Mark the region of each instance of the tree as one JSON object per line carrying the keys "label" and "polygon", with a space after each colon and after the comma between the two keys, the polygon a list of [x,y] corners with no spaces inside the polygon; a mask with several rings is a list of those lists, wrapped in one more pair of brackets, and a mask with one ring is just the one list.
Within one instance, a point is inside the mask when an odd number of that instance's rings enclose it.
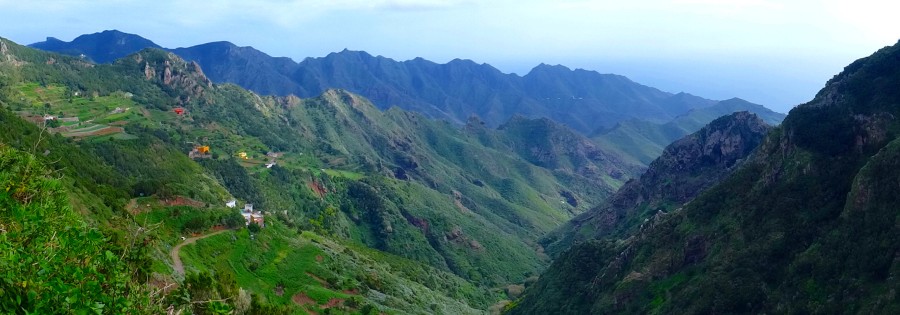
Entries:
{"label": "tree", "polygon": [[261,228],[257,223],[253,222],[248,225],[248,228],[249,232],[254,233],[254,234],[259,232],[261,229]]}

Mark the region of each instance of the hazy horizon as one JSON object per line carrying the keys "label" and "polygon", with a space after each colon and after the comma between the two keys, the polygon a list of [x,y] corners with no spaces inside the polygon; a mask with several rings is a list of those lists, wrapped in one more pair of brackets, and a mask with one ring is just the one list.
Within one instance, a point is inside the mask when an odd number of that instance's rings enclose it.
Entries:
{"label": "hazy horizon", "polygon": [[223,40],[242,46],[251,46],[273,56],[283,56],[299,61],[307,57],[320,57],[343,49],[360,50],[402,61],[420,57],[442,64],[456,58],[491,64],[503,72],[523,75],[541,62],[623,75],[637,82],[672,93],[685,92],[712,99],[738,97],[782,112],[811,99],[824,83],[846,65],[900,39],[900,21],[890,17],[900,6],[886,1],[793,1],[789,4],[763,0],[712,1],[708,0],[660,0],[626,3],[603,1],[493,1],[489,3],[449,0],[313,1],[272,0],[249,2],[230,1],[194,2],[173,0],[151,3],[132,1],[31,1],[27,3],[0,0],[0,16],[5,22],[0,35],[25,45],[53,37],[69,42],[79,35],[114,29],[139,35],[165,47],[176,48]]}

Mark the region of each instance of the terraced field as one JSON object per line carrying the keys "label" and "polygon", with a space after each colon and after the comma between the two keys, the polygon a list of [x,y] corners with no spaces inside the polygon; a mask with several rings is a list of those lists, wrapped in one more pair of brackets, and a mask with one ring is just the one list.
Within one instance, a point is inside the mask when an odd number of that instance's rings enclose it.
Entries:
{"label": "terraced field", "polygon": [[33,121],[45,120],[48,127],[55,127],[50,130],[59,133],[66,137],[82,138],[100,137],[125,133],[123,126],[132,123],[150,123],[149,112],[131,100],[131,94],[126,92],[116,92],[109,95],[97,95],[85,96],[83,92],[77,91],[72,91],[65,87],[56,85],[42,86],[36,83],[29,83],[16,86],[17,95],[20,102],[14,109],[22,116]]}

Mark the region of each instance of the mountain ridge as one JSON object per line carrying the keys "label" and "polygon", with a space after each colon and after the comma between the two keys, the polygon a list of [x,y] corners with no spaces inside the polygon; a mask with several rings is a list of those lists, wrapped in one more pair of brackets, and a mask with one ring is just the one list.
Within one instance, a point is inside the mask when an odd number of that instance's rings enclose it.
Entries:
{"label": "mountain ridge", "polygon": [[583,134],[589,134],[599,128],[610,127],[622,120],[636,118],[659,123],[666,122],[690,109],[708,106],[710,102],[701,98],[669,93],[636,83],[623,76],[542,64],[536,66],[524,76],[504,73],[488,64],[458,58],[444,64],[435,63],[419,57],[403,62],[361,51],[344,50],[321,57],[308,57],[298,62],[282,57],[272,57],[251,47],[238,47],[229,43],[217,42],[184,48],[169,49],[188,59],[198,61],[213,81],[234,83],[262,94],[286,95],[293,94],[302,97],[314,97],[328,88],[343,88],[371,99],[379,108],[384,109],[394,106],[423,113],[430,117],[445,119],[461,125],[472,115],[478,115],[490,126],[497,127],[517,113],[533,118],[548,117]]}

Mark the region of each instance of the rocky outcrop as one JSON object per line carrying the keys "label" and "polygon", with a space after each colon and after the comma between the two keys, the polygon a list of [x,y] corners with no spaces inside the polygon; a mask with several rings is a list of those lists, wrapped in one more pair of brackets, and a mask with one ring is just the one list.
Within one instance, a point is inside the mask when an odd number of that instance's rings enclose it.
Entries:
{"label": "rocky outcrop", "polygon": [[551,255],[556,255],[576,242],[612,234],[623,234],[638,227],[653,216],[672,211],[694,198],[701,192],[717,183],[730,174],[761,142],[771,128],[756,115],[748,112],[738,112],[715,120],[699,131],[677,141],[666,148],[661,156],[651,163],[646,172],[637,179],[630,180],[604,204],[580,215],[555,232],[550,234],[543,242]]}
{"label": "rocky outcrop", "polygon": [[156,80],[162,84],[171,87],[173,91],[180,91],[182,95],[175,95],[181,104],[186,104],[192,102],[190,101],[204,98],[206,89],[212,88],[212,81],[205,76],[199,65],[195,62],[188,62],[171,53],[156,49],[146,49],[134,55],[130,60],[142,66],[144,77],[148,80]]}

